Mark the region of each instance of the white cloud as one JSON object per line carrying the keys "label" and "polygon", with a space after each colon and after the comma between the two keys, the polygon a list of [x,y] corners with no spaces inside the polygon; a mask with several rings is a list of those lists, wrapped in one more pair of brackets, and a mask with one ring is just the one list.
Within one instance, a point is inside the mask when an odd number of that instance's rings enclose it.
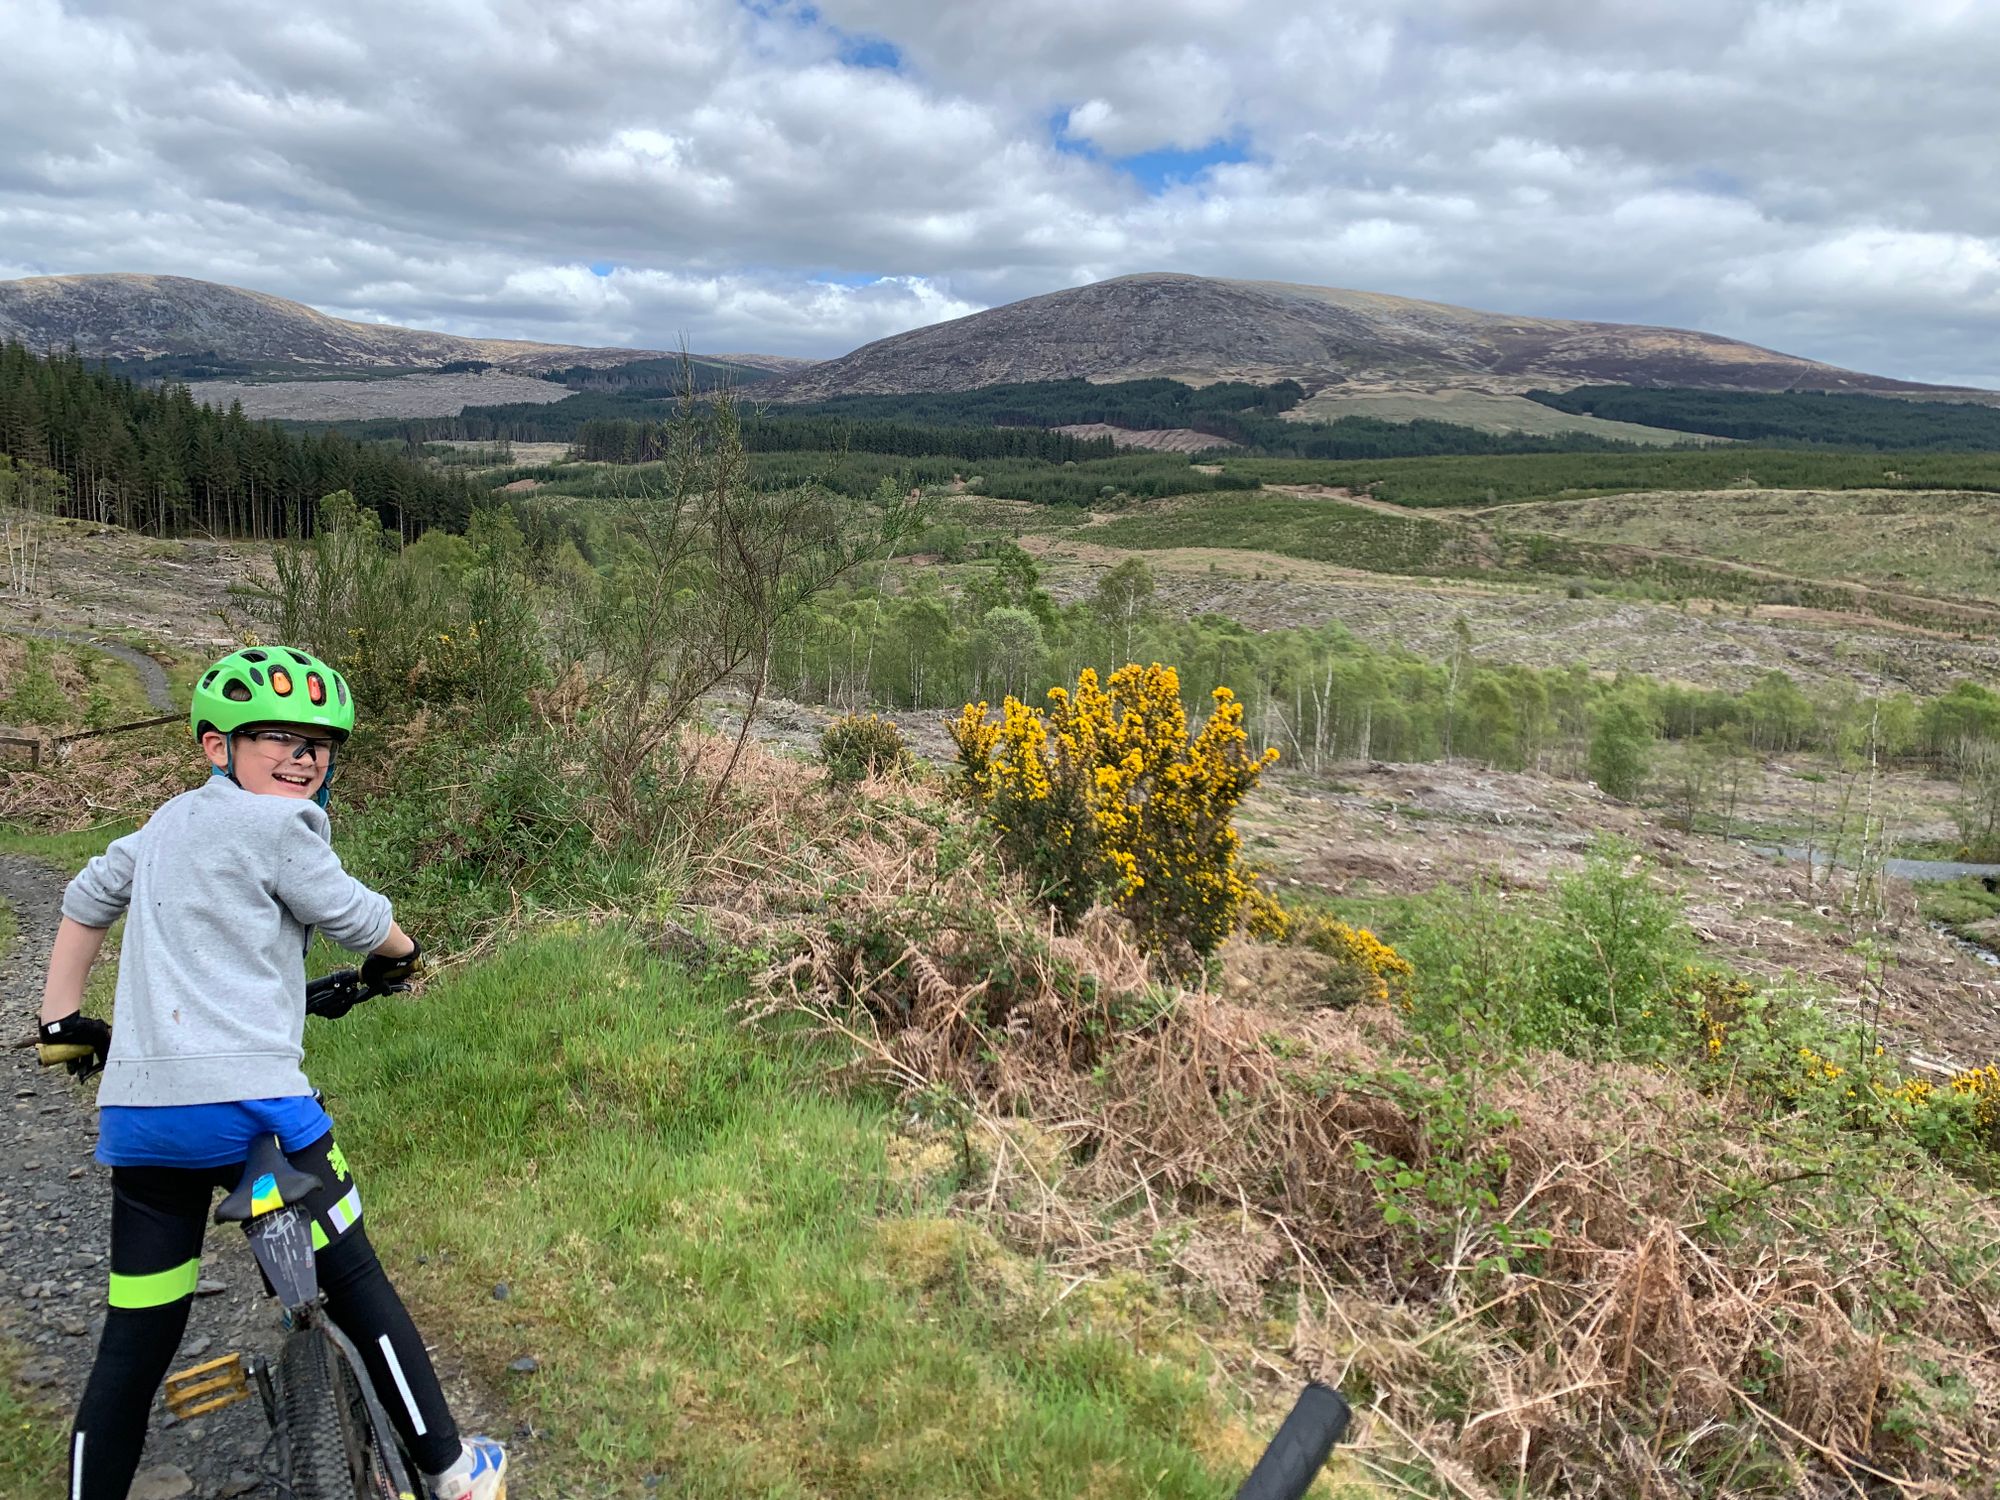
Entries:
{"label": "white cloud", "polygon": [[[2000,160],[1991,149],[1990,81],[2000,60],[2000,7],[1942,0],[1637,0],[1610,7],[1555,0],[1031,0],[981,8],[911,0],[571,0],[308,0],[275,10],[257,0],[0,0],[0,258],[12,273],[151,269],[246,284],[351,313],[482,334],[829,354],[904,327],[1106,275],[1160,268],[1355,286],[1524,313],[1671,322],[1905,377],[2000,379]],[[1247,156],[1155,190],[1118,169],[1117,158],[1225,143]],[[897,69],[851,63],[863,40],[895,48]]]}

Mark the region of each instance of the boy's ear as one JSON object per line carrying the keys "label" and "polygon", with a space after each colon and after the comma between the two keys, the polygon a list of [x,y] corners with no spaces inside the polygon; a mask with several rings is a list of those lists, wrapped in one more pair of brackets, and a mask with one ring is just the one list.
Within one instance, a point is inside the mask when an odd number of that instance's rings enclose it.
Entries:
{"label": "boy's ear", "polygon": [[228,740],[220,731],[208,730],[201,735],[201,747],[209,763],[216,768],[226,768],[228,764]]}

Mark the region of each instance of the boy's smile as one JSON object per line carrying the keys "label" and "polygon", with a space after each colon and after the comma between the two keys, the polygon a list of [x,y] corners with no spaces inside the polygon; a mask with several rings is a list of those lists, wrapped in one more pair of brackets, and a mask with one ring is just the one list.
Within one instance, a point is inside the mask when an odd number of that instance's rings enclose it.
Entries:
{"label": "boy's smile", "polygon": [[[310,799],[320,790],[330,765],[335,740],[307,729],[281,725],[262,725],[239,730],[234,737],[236,780],[247,792]],[[229,746],[220,733],[212,732],[203,736],[203,748],[212,766],[223,768],[229,765]]]}

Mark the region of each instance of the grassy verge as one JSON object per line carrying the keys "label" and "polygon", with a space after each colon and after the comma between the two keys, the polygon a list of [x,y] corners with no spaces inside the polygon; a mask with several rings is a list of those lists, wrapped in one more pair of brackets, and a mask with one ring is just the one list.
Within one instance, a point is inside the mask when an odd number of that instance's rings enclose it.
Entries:
{"label": "grassy verge", "polygon": [[136,822],[121,819],[97,827],[62,833],[43,833],[0,823],[0,854],[33,857],[74,875],[111,842],[136,828]]}
{"label": "grassy verge", "polygon": [[[1254,1447],[1204,1385],[1201,1345],[1147,1297],[1065,1299],[975,1227],[943,1214],[952,1174],[897,1169],[897,1117],[888,1099],[830,1089],[828,1055],[799,1036],[756,1035],[737,1026],[725,989],[693,982],[618,936],[557,934],[520,942],[474,970],[440,980],[421,1001],[376,1002],[337,1027],[315,1022],[307,1046],[316,1081],[329,1092],[382,1245],[407,1296],[552,1437],[564,1465],[633,1487],[648,1474],[679,1496],[1211,1496],[1227,1492]],[[508,1376],[505,1365],[526,1354],[541,1362],[536,1374]]]}
{"label": "grassy verge", "polygon": [[11,908],[4,899],[0,899],[0,959],[4,959],[10,953],[18,935],[18,924]]}
{"label": "grassy verge", "polygon": [[14,1377],[19,1355],[10,1345],[0,1341],[0,1494],[23,1496],[54,1494],[59,1491],[66,1422],[59,1414],[32,1403],[18,1395]]}

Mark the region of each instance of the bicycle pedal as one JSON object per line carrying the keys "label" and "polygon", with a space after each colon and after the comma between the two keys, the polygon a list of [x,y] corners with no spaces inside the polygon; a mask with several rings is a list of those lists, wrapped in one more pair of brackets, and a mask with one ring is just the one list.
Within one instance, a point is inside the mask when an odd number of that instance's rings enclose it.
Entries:
{"label": "bicycle pedal", "polygon": [[213,1411],[248,1398],[251,1393],[240,1353],[232,1353],[166,1376],[164,1401],[175,1416],[184,1420]]}

